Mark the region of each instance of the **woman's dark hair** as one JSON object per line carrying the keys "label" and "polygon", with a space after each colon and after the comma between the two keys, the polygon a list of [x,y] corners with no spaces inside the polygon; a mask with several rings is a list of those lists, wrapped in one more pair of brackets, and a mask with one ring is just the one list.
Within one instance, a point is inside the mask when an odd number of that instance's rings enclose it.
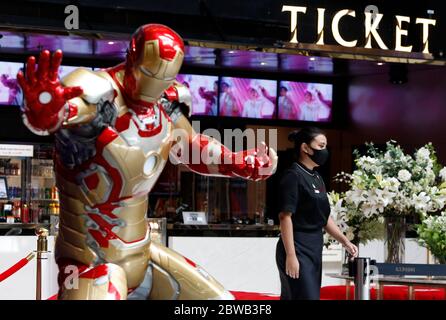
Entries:
{"label": "woman's dark hair", "polygon": [[287,87],[283,86],[280,86],[280,90],[283,90],[288,91]]}
{"label": "woman's dark hair", "polygon": [[294,148],[297,156],[298,154],[299,156],[301,144],[305,143],[309,145],[313,140],[315,138],[319,135],[325,135],[324,131],[316,127],[305,127],[305,128],[291,132],[288,136],[288,140],[294,142]]}

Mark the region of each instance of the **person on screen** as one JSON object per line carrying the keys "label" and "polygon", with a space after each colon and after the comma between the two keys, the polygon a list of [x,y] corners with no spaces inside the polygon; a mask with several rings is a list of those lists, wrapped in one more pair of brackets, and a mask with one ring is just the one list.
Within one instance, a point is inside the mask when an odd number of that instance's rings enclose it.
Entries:
{"label": "person on screen", "polygon": [[260,89],[263,96],[264,97],[270,101],[274,104],[276,99],[276,97],[270,95],[267,90],[263,87],[261,85]]}
{"label": "person on screen", "polygon": [[[299,120],[308,121],[317,121],[328,118],[329,114],[329,108],[324,102],[319,99],[319,96],[321,96],[320,92],[317,90],[318,93],[316,97],[311,92],[307,90],[304,95],[304,101],[300,105],[301,114]],[[328,115],[326,114],[328,109]]]}
{"label": "person on screen", "polygon": [[261,104],[262,102],[260,101],[258,91],[251,87],[248,90],[249,96],[248,100],[243,104],[243,111],[242,116],[248,118],[260,118]]}
{"label": "person on screen", "polygon": [[325,99],[322,94],[319,90],[316,90],[317,96],[321,104],[321,106],[319,116],[319,120],[327,120],[330,116],[331,111],[332,107],[332,101],[330,100],[325,100]]}
{"label": "person on screen", "polygon": [[191,93],[192,105],[193,114],[200,114],[203,112],[197,111],[197,107],[198,109],[200,105],[198,99],[191,89],[190,86],[189,82],[185,80],[185,81],[182,82],[183,85],[188,88]]}
{"label": "person on screen", "polygon": [[288,90],[285,86],[281,86],[280,89],[278,102],[279,112],[279,118],[282,119],[295,119],[299,118],[298,111],[298,110],[292,100],[288,95]]}
{"label": "person on screen", "polygon": [[240,112],[236,101],[235,98],[231,92],[229,84],[225,82],[222,82],[221,86],[222,94],[220,98],[220,115],[225,116],[240,116]]}
{"label": "person on screen", "polygon": [[276,98],[275,96],[271,96],[268,92],[264,87],[260,86],[260,90],[262,94],[261,98],[260,96],[259,98],[261,102],[260,111],[260,117],[263,118],[272,118],[275,108]]}
{"label": "person on screen", "polygon": [[217,115],[217,101],[218,83],[219,82],[215,81],[213,86],[213,90],[208,90],[207,91],[205,87],[200,87],[198,92],[201,98],[205,100],[205,114],[208,115],[213,116]]}
{"label": "person on screen", "polygon": [[9,105],[20,105],[19,96],[22,96],[18,93],[20,93],[20,88],[16,79],[14,78],[9,78],[9,75],[5,74],[2,74],[0,78],[1,83],[4,87],[9,89],[9,95],[7,103]]}

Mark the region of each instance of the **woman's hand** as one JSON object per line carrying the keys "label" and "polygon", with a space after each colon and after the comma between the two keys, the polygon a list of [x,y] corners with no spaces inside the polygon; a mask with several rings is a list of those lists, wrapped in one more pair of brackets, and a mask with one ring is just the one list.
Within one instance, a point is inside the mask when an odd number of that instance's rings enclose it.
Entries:
{"label": "woman's hand", "polygon": [[347,252],[353,257],[357,257],[359,252],[359,251],[356,245],[355,245],[348,240],[347,239],[343,245]]}
{"label": "woman's hand", "polygon": [[298,279],[299,277],[299,268],[300,268],[298,260],[296,255],[287,255],[286,258],[286,274],[290,277],[294,279]]}

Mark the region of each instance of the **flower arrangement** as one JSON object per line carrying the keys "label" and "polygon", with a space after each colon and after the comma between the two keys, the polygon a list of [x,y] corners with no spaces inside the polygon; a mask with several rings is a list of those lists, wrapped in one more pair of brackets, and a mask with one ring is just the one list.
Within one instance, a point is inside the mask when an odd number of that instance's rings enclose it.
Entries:
{"label": "flower arrangement", "polygon": [[424,219],[420,225],[417,225],[417,230],[419,237],[419,243],[429,249],[434,256],[438,259],[439,263],[446,264],[446,212],[442,212],[440,216],[429,216]]}
{"label": "flower arrangement", "polygon": [[386,145],[386,150],[380,152],[373,144],[369,144],[366,156],[359,156],[355,150],[357,169],[351,174],[341,173],[334,178],[342,182],[347,182],[350,188],[345,194],[346,205],[353,205],[367,218],[378,216],[400,215],[404,216],[418,214],[424,215],[442,210],[446,203],[446,169],[438,163],[434,148],[430,143],[417,150],[413,156],[404,153],[401,147],[394,141],[389,141]]}
{"label": "flower arrangement", "polygon": [[[384,236],[384,219],[381,217],[376,217],[366,218],[357,208],[346,201],[345,193],[337,193],[333,191],[328,194],[328,196],[331,208],[331,216],[341,231],[345,234],[347,238],[358,246],[360,243],[365,244],[369,241],[376,239],[382,239]],[[324,236],[324,244],[327,248],[336,241],[326,233]]]}
{"label": "flower arrangement", "polygon": [[[355,162],[357,169],[351,174],[342,172],[335,176],[335,181],[348,184],[348,190],[341,194],[332,193],[329,197],[332,210],[332,216],[351,241],[362,244],[374,239],[381,239],[385,234],[384,229],[384,218],[395,217],[403,217],[419,215],[423,217],[430,213],[438,212],[446,206],[446,169],[439,164],[433,147],[430,143],[417,150],[413,155],[406,154],[400,146],[394,141],[388,141],[385,150],[379,150],[371,143],[367,144],[367,153],[361,156],[355,149]],[[396,241],[405,230],[397,230],[392,241]],[[397,249],[389,247],[390,251]],[[389,229],[386,234],[389,238]],[[328,244],[330,239],[326,238]]]}

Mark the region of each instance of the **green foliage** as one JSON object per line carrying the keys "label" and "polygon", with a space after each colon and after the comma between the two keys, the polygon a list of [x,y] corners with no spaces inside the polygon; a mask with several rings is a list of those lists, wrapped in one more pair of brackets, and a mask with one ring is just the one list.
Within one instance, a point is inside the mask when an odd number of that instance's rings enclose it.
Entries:
{"label": "green foliage", "polygon": [[440,216],[431,216],[427,217],[423,220],[421,224],[417,225],[417,230],[419,237],[419,243],[429,249],[434,256],[442,263],[445,264],[446,262],[446,215],[444,211]]}

